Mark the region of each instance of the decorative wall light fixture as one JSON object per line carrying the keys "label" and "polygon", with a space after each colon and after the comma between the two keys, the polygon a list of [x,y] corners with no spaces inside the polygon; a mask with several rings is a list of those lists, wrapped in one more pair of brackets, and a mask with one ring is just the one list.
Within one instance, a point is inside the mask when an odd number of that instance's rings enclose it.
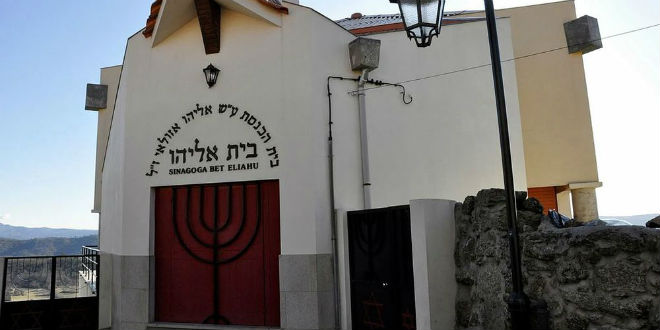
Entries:
{"label": "decorative wall light fixture", "polygon": [[210,89],[216,83],[220,70],[212,65],[213,64],[209,64],[206,68],[203,69],[206,81]]}
{"label": "decorative wall light fixture", "polygon": [[418,47],[425,47],[430,46],[433,37],[438,35],[441,29],[445,0],[390,0],[390,3],[398,3],[405,29],[409,38],[414,40]]}

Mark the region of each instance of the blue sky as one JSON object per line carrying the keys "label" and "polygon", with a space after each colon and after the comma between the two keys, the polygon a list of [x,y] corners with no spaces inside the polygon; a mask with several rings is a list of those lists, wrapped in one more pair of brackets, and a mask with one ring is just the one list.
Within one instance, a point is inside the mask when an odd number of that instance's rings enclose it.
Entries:
{"label": "blue sky", "polygon": [[127,38],[141,28],[148,14],[149,2],[136,0],[73,1],[1,0],[0,5],[0,44],[2,48],[0,66],[0,147],[3,153],[0,159],[0,210],[1,222],[15,225],[86,228],[97,228],[97,216],[91,213],[93,193],[96,134],[96,113],[84,111],[85,86],[87,82],[99,82],[99,67],[121,64]]}
{"label": "blue sky", "polygon": [[[96,135],[96,113],[84,110],[85,84],[99,80],[99,68],[121,64],[127,38],[144,26],[151,0],[80,0],[58,1],[28,0],[1,0],[0,5],[0,121],[0,207],[0,222],[16,225],[81,228],[97,228],[97,216],[89,212],[92,208]],[[600,215],[625,215],[660,212],[660,49],[660,28],[654,28],[620,37],[604,40],[604,49],[585,55],[585,62],[600,177],[606,186],[598,190]],[[660,22],[660,2],[656,0],[576,0],[578,15],[588,14],[599,18],[601,34],[605,36]],[[357,11],[368,14],[397,12],[397,8],[386,0],[301,0],[302,4],[309,6],[334,19],[346,17]],[[481,0],[448,0],[447,10],[481,9],[483,5]],[[543,1],[495,0],[496,7],[508,7],[538,3]]]}

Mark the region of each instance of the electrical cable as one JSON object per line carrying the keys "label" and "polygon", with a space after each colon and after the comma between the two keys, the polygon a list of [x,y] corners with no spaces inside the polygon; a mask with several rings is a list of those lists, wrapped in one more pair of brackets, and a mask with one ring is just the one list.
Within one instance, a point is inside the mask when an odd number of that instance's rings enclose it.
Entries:
{"label": "electrical cable", "polygon": [[[396,84],[402,84],[424,80],[458,73],[491,66],[491,63],[488,63],[445,72],[428,76],[420,77],[402,81]],[[651,25],[615,34],[591,40],[587,42],[570,45],[572,46],[588,44],[597,41],[601,41],[607,39],[624,35],[660,26],[660,23]],[[540,55],[566,49],[570,46],[563,46],[533,53],[519,56],[510,59],[502,60],[501,63],[504,63]],[[373,87],[365,88],[359,90],[350,91],[347,93],[352,94],[381,88],[386,86],[377,86]]]}

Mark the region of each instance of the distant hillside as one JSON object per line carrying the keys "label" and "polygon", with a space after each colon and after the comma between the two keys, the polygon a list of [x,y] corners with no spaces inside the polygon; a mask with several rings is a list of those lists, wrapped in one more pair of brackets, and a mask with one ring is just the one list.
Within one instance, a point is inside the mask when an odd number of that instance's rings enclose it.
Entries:
{"label": "distant hillside", "polygon": [[80,254],[82,245],[98,245],[98,235],[89,235],[87,236],[71,238],[60,237],[38,238],[26,240],[17,240],[0,238],[0,256],[29,256],[42,255],[46,256],[55,255],[71,255]]}
{"label": "distant hillside", "polygon": [[0,223],[0,238],[3,238],[19,240],[27,240],[37,238],[62,237],[68,238],[88,236],[93,235],[98,235],[97,230],[62,229],[44,228],[32,228],[8,225]]}
{"label": "distant hillside", "polygon": [[658,216],[660,214],[654,214],[637,215],[629,216],[602,216],[599,218],[604,219],[614,219],[623,220],[627,221],[632,224],[635,225],[645,226],[646,222]]}

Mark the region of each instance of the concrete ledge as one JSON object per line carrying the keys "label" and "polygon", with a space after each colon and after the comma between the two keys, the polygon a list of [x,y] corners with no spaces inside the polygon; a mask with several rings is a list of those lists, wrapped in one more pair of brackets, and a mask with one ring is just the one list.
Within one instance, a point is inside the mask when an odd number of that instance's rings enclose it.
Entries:
{"label": "concrete ledge", "polygon": [[595,181],[597,182],[583,182],[569,183],[568,185],[568,189],[572,190],[577,189],[594,188],[598,188],[603,186],[602,182],[601,182]]}

